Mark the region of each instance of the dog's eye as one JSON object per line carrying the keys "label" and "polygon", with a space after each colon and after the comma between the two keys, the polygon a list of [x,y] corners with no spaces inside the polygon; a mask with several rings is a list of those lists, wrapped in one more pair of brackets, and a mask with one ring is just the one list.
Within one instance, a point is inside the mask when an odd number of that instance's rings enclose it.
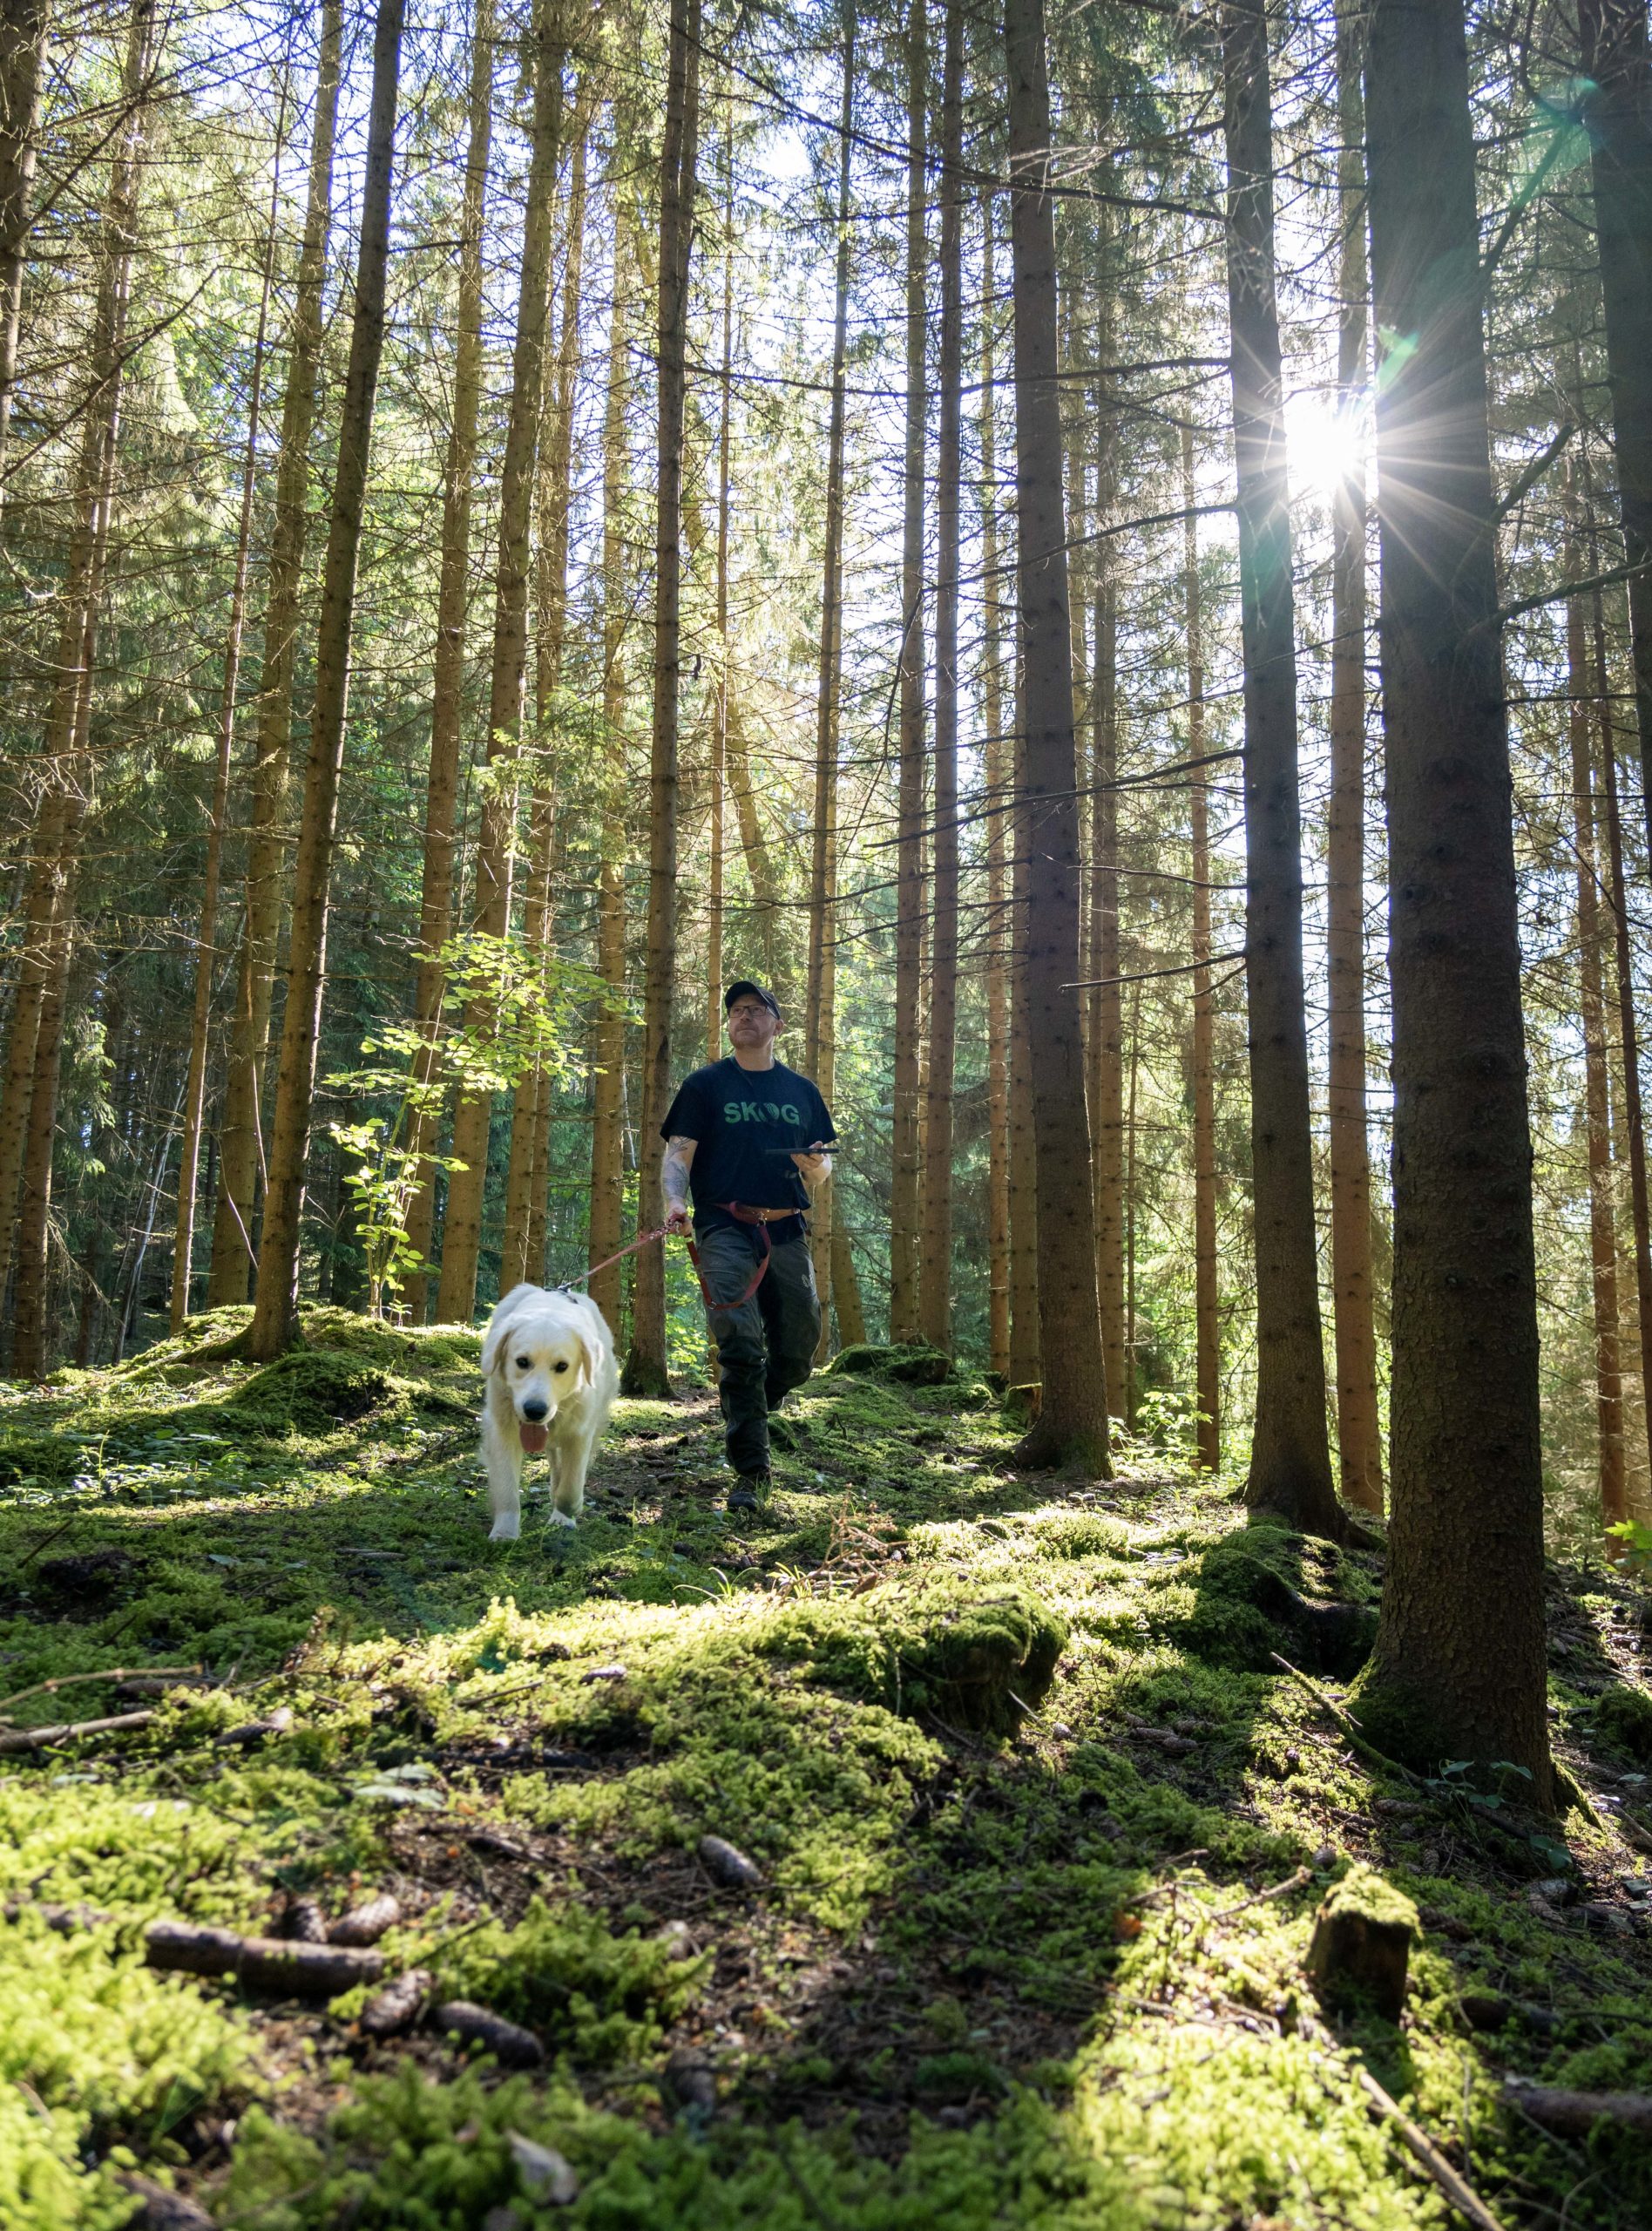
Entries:
{"label": "dog's eye", "polygon": [[516,1360],[517,1367],[525,1371],[531,1367],[531,1359],[526,1356],[518,1356]]}
{"label": "dog's eye", "polygon": [[565,1363],[559,1363],[557,1366],[558,1371],[565,1371],[568,1367]]}

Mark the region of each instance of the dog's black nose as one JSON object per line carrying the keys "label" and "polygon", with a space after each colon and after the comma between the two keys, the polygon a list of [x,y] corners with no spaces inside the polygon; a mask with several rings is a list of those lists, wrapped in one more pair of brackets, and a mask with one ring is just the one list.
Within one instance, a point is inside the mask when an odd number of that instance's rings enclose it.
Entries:
{"label": "dog's black nose", "polygon": [[523,1405],[523,1415],[527,1421],[537,1423],[543,1421],[548,1414],[549,1405],[542,1401],[532,1401]]}

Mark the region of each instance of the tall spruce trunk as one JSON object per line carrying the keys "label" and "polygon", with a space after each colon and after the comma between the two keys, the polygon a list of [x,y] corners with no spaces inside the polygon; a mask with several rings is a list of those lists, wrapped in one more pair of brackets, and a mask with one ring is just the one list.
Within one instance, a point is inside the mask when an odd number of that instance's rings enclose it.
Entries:
{"label": "tall spruce trunk", "polygon": [[[1380,368],[1377,410],[1395,1102],[1391,1520],[1380,1624],[1358,1714],[1374,1742],[1412,1760],[1508,1761],[1528,1771],[1536,1802],[1549,1802],[1537,1332],[1528,1127],[1508,749],[1494,562],[1496,512],[1490,462],[1473,135],[1462,0],[1377,0],[1371,15],[1366,71],[1368,167],[1376,330],[1407,341]],[[1441,271],[1466,274],[1465,284],[1440,287]]]}
{"label": "tall spruce trunk", "polygon": [[1652,73],[1645,0],[1578,0],[1578,22],[1583,68],[1588,78],[1582,112],[1588,133],[1621,520],[1630,575],[1628,585],[1632,665],[1649,841],[1652,843]]}
{"label": "tall spruce trunk", "polygon": [[309,744],[295,870],[285,1010],[254,1309],[247,1349],[255,1360],[273,1361],[295,1337],[303,1199],[325,975],[328,912],[345,740],[351,633],[377,380],[383,349],[395,130],[405,0],[380,0],[375,20],[372,89],[349,358],[339,424],[338,457],[323,566]]}
{"label": "tall spruce trunk", "polygon": [[1029,853],[1026,977],[1036,1061],[1032,1095],[1042,1394],[1040,1414],[1021,1446],[1022,1461],[1051,1463],[1073,1455],[1102,1475],[1109,1473],[1107,1400],[1095,1285],[1095,1248],[1078,982],[1080,877],[1068,591],[1057,356],[1057,295],[1053,198],[1048,190],[1051,129],[1042,0],[1006,0],[1017,436],[1018,587],[1025,666],[1026,762],[1024,841]]}
{"label": "tall spruce trunk", "polygon": [[[1116,570],[1110,535],[1116,478],[1113,447],[1117,433],[1109,409],[1110,383],[1103,377],[1094,395],[1097,498],[1091,707],[1092,817],[1089,962],[1079,973],[1095,980],[1088,987],[1087,1097],[1092,1135],[1098,1299],[1110,1411],[1119,1418],[1127,1414],[1131,1372],[1125,1340],[1125,1198],[1123,1015],[1121,970]],[[1112,357],[1111,256],[1106,231],[1100,254],[1101,310],[1096,334],[1097,363],[1105,365]]]}
{"label": "tall spruce trunk", "polygon": [[[850,261],[850,226],[857,24],[855,0],[848,0],[844,10],[830,413],[829,424],[809,915],[809,951],[805,1002],[805,1066],[829,1106],[835,1085],[838,758],[841,710],[847,336]],[[817,1195],[811,1221],[811,1251],[822,1309],[821,1359],[829,1353],[836,1208],[836,1180],[829,1179]]]}
{"label": "tall spruce trunk", "polygon": [[[503,948],[510,935],[518,821],[518,772],[528,660],[533,504],[544,401],[556,182],[563,124],[565,50],[559,0],[536,0],[531,36],[533,68],[531,143],[509,411],[502,465],[486,752],[489,772],[477,851],[472,926],[480,938],[499,947],[501,974],[507,965]],[[437,1307],[440,1322],[467,1323],[475,1310],[494,1096],[488,1091],[467,1091],[455,1109]],[[467,1000],[464,1018],[466,1030],[483,1041],[498,1030],[498,1000],[484,992]]]}
{"label": "tall spruce trunk", "polygon": [[[1329,1109],[1331,1257],[1340,1483],[1343,1497],[1354,1506],[1379,1513],[1384,1500],[1372,1264],[1364,998],[1364,804],[1367,509],[1363,462],[1355,455],[1339,478],[1334,495],[1330,701],[1330,790],[1327,837],[1328,871]],[[1345,0],[1337,22],[1340,220],[1342,225],[1338,388],[1344,416],[1350,417],[1367,382],[1367,273],[1362,93],[1364,16]]]}
{"label": "tall spruce trunk", "polygon": [[[471,31],[468,146],[462,201],[451,419],[444,462],[443,507],[414,1020],[422,1041],[415,1071],[421,1086],[436,1072],[445,978],[440,955],[452,934],[474,475],[484,371],[484,232],[491,127],[495,34],[493,0],[476,0]],[[418,1264],[400,1283],[400,1299],[415,1323],[424,1322],[430,1300],[429,1260],[434,1236],[437,1175],[434,1162],[423,1162],[409,1212],[406,1236]],[[414,1115],[409,1145],[422,1157],[434,1154],[437,1112],[422,1108]]]}
{"label": "tall spruce trunk", "polygon": [[[251,377],[235,560],[226,641],[213,791],[196,944],[188,1068],[181,1110],[183,1125],[176,1199],[169,1328],[176,1334],[188,1317],[200,1158],[204,1118],[218,912],[247,587],[268,311],[273,280],[279,206],[273,188]],[[278,174],[282,132],[277,127],[274,167]]]}
{"label": "tall spruce trunk", "polygon": [[[565,646],[573,423],[584,243],[589,98],[583,83],[575,102],[565,222],[555,376],[545,387],[545,430],[539,446],[540,510],[535,672],[537,754],[524,920],[524,945],[538,973],[541,999],[548,995],[553,944],[558,842],[556,741]],[[545,1276],[545,1222],[549,1171],[552,1069],[545,1059],[537,1057],[515,1088],[505,1197],[499,1292]]]}
{"label": "tall spruce trunk", "polygon": [[[603,725],[602,808],[598,908],[598,971],[605,990],[592,1026],[592,1104],[591,1198],[588,1223],[588,1264],[599,1265],[621,1246],[624,1204],[623,1095],[625,1046],[626,795],[623,646],[630,610],[626,574],[625,500],[626,472],[626,405],[629,390],[628,295],[630,281],[626,156],[616,144],[611,176],[612,282],[603,456]],[[586,1291],[620,1339],[622,1265],[592,1270]]]}
{"label": "tall spruce trunk", "polygon": [[[721,346],[718,405],[718,492],[714,593],[718,665],[711,712],[709,760],[711,853],[708,898],[706,1027],[706,1059],[708,1065],[719,1059],[723,1031],[723,851],[727,789],[730,668],[728,627],[728,564],[734,320],[733,283],[734,166],[732,108],[726,94],[722,225]],[[817,953],[811,936],[811,998]],[[828,487],[829,542],[830,491]]]}
{"label": "tall spruce trunk", "polygon": [[1608,876],[1605,891],[1613,935],[1622,1080],[1622,1119],[1630,1177],[1631,1240],[1644,1421],[1652,1435],[1652,1230],[1633,975],[1617,777],[1616,735],[1608,687],[1603,599],[1598,587],[1592,595],[1593,680],[1602,776],[1601,800],[1607,842]]}
{"label": "tall spruce trunk", "polygon": [[1010,798],[1014,780],[1014,746],[1005,729],[1003,677],[1003,611],[997,478],[995,260],[992,194],[981,194],[983,301],[978,435],[981,494],[982,614],[980,688],[985,722],[987,919],[985,942],[988,1108],[988,1332],[990,1366],[1007,1380],[1011,1373],[1011,1224],[1010,1006],[1008,966],[1011,942],[1010,849],[1014,829]]}
{"label": "tall spruce trunk", "polygon": [[[1577,594],[1567,600],[1567,721],[1573,797],[1580,1014],[1585,1054],[1585,1125],[1590,1210],[1592,1293],[1595,1352],[1598,1483],[1602,1527],[1615,1525],[1628,1516],[1617,1286],[1617,1251],[1600,906],[1601,892],[1592,759],[1593,698],[1585,600]],[[1574,539],[1567,568],[1573,578],[1586,570],[1579,545]]]}
{"label": "tall spruce trunk", "polygon": [[906,34],[907,153],[905,295],[906,367],[898,731],[895,1016],[891,1143],[890,1337],[895,1342],[913,1341],[918,1335],[920,1231],[920,1102],[922,964],[924,904],[924,845],[925,695],[924,614],[925,456],[928,408],[927,348],[927,109],[929,64],[925,0],[908,0]]}
{"label": "tall spruce trunk", "polygon": [[75,943],[75,903],[82,839],[92,779],[88,751],[98,623],[114,502],[124,360],[156,29],[153,0],[136,0],[130,20],[122,82],[121,109],[104,211],[100,275],[88,356],[90,384],[76,469],[72,521],[59,602],[57,659],[41,754],[48,783],[37,813],[24,906],[24,946],[14,1001],[3,1099],[0,1099],[0,1293],[15,1261],[14,1364],[21,1376],[39,1377],[45,1368],[45,1299],[52,1153],[68,984]]}
{"label": "tall spruce trunk", "polygon": [[[50,34],[49,0],[5,0],[0,10],[0,468],[3,465],[16,384],[25,252],[30,219],[30,202],[37,156],[44,59]],[[0,505],[4,500],[4,480],[0,478]]]}
{"label": "tall spruce trunk", "polygon": [[220,1129],[220,1183],[214,1218],[207,1301],[213,1307],[246,1302],[254,1261],[254,1203],[265,1162],[261,1108],[267,1061],[271,1000],[287,873],[286,816],[297,636],[303,593],[310,459],[323,337],[323,298],[342,57],[342,0],[322,0],[305,225],[297,273],[269,549],[261,678],[256,700],[243,926]]}
{"label": "tall spruce trunk", "polygon": [[1008,1208],[1010,1231],[1010,1380],[1018,1387],[1039,1383],[1040,1335],[1032,993],[1027,964],[1032,820],[1027,812],[1027,736],[1025,645],[1019,617],[1019,593],[1011,630],[1013,645],[1012,715],[1011,746],[1012,815],[1006,818],[1012,852],[1010,916],[1006,937],[1010,983]]}
{"label": "tall spruce trunk", "polygon": [[944,0],[944,46],[940,154],[938,411],[936,474],[937,553],[935,632],[933,834],[924,1141],[921,1191],[918,1333],[931,1346],[951,1350],[954,1107],[958,966],[958,665],[962,381],[962,205],[963,22],[961,0]]}
{"label": "tall spruce trunk", "polygon": [[[653,1230],[664,1221],[659,1131],[672,1096],[672,1021],[676,973],[682,486],[687,308],[697,166],[701,0],[672,0],[667,100],[662,146],[658,295],[657,484],[653,721],[650,776],[650,844],[639,1186],[639,1231]],[[668,1393],[664,1250],[650,1244],[637,1256],[631,1342],[623,1379],[628,1394],[660,1396]]]}
{"label": "tall spruce trunk", "polygon": [[1346,1526],[1331,1483],[1318,1285],[1303,971],[1294,615],[1279,330],[1275,291],[1271,93],[1264,0],[1223,0],[1222,24],[1229,208],[1227,242],[1244,687],[1244,776],[1247,874],[1246,939],[1256,1290],[1257,1393],[1246,1504],[1306,1532],[1338,1539]]}
{"label": "tall spruce trunk", "polygon": [[1195,505],[1192,426],[1184,422],[1181,439],[1184,530],[1184,593],[1188,702],[1188,756],[1194,763],[1190,796],[1192,958],[1194,961],[1191,1048],[1193,1125],[1196,1445],[1200,1466],[1213,1474],[1220,1469],[1222,1416],[1213,990],[1211,971],[1211,860],[1207,776],[1198,763],[1205,756],[1207,736],[1202,614]]}

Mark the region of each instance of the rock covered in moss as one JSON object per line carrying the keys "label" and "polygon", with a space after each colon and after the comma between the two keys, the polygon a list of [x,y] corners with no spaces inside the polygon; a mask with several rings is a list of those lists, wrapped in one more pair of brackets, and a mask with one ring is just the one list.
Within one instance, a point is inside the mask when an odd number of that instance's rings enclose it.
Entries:
{"label": "rock covered in moss", "polygon": [[946,1725],[978,1732],[1011,1733],[1046,1693],[1069,1631],[1064,1620],[1032,1591],[1015,1583],[987,1587],[948,1574],[884,1584],[848,1600],[807,1600],[783,1607],[772,1615],[758,1645],[775,1654],[809,1661],[813,1677],[905,1714],[929,1713]]}
{"label": "rock covered in moss", "polygon": [[1622,1685],[1606,1688],[1594,1705],[1596,1731],[1643,1766],[1652,1766],[1652,1698],[1635,1687]]}
{"label": "rock covered in moss", "polygon": [[1204,1549],[1196,1567],[1185,1570],[1195,1590],[1190,1615],[1173,1623],[1174,1639],[1209,1663],[1242,1671],[1274,1672],[1276,1651],[1307,1671],[1351,1679],[1369,1657],[1378,1623],[1374,1606],[1342,1597],[1341,1590],[1364,1585],[1338,1559],[1332,1572],[1308,1574],[1303,1566],[1310,1545],[1282,1526],[1263,1522],[1241,1527]]}
{"label": "rock covered in moss", "polygon": [[391,1374],[379,1363],[348,1351],[296,1349],[254,1373],[220,1411],[223,1422],[242,1424],[245,1430],[261,1435],[283,1434],[289,1428],[302,1435],[325,1435],[382,1409],[396,1393]]}
{"label": "rock covered in moss", "polygon": [[940,1386],[954,1375],[953,1360],[943,1351],[924,1344],[884,1345],[855,1344],[842,1349],[829,1367],[832,1374],[878,1374],[901,1385]]}
{"label": "rock covered in moss", "polygon": [[1306,1964],[1317,1992],[1326,2005],[1354,2009],[1367,2004],[1389,2021],[1397,2021],[1405,2006],[1410,1950],[1418,1929],[1417,1909],[1411,1901],[1372,1869],[1359,1863],[1329,1892],[1317,1910]]}

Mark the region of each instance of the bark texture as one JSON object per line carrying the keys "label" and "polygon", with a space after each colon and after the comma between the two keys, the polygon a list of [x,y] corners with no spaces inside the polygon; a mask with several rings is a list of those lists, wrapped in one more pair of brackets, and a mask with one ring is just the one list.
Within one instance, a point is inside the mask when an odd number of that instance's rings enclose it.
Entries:
{"label": "bark texture", "polygon": [[919,1328],[921,1050],[922,953],[924,939],[924,607],[926,428],[928,410],[927,323],[927,98],[929,73],[926,0],[909,0],[906,32],[907,168],[905,294],[906,348],[901,641],[899,650],[896,962],[890,1216],[890,1339],[898,1342],[916,1340]]}
{"label": "bark texture", "polygon": [[994,235],[992,197],[982,196],[984,316],[980,366],[979,440],[981,497],[982,600],[981,695],[986,730],[984,747],[986,793],[987,922],[985,935],[988,1111],[989,1354],[992,1369],[1008,1378],[1011,1373],[1011,1197],[1010,1035],[1011,842],[1014,823],[1009,810],[1014,779],[1014,743],[1006,731],[1003,668],[1003,602],[997,478]]}
{"label": "bark texture", "polygon": [[326,965],[327,920],[345,739],[351,631],[376,386],[383,346],[394,144],[404,0],[380,0],[374,30],[372,90],[349,350],[339,427],[338,458],[323,567],[311,732],[295,864],[287,991],[262,1238],[248,1353],[256,1360],[273,1361],[295,1337],[303,1197]]}
{"label": "bark texture", "polygon": [[257,698],[245,883],[245,910],[220,1136],[220,1184],[214,1219],[208,1301],[213,1307],[246,1302],[254,1259],[255,1201],[264,1163],[261,1108],[286,862],[285,829],[294,678],[308,528],[309,467],[323,332],[323,298],[342,53],[342,0],[323,0],[315,92],[306,218],[296,282],[268,558],[261,669]]}
{"label": "bark texture", "polygon": [[[491,125],[494,44],[493,0],[476,0],[471,37],[468,146],[462,200],[452,411],[444,464],[443,512],[414,1020],[423,1043],[416,1069],[422,1085],[434,1075],[445,977],[440,957],[453,932],[457,817],[462,747],[464,673],[469,598],[473,484],[484,366],[482,332],[484,302],[483,239]],[[425,1163],[408,1216],[407,1239],[423,1265],[433,1244],[437,1171]],[[403,1281],[399,1295],[415,1324],[425,1321],[430,1299],[430,1271],[420,1266]],[[413,1117],[410,1143],[421,1156],[434,1152],[437,1127],[435,1110],[421,1109]]]}
{"label": "bark texture", "polygon": [[1051,1461],[1072,1453],[1104,1475],[1110,1471],[1107,1392],[1094,1282],[1094,1232],[1077,983],[1080,886],[1068,591],[1057,358],[1057,300],[1053,201],[1047,182],[1051,129],[1042,0],[1009,0],[1005,10],[1013,262],[1019,542],[1018,585],[1025,664],[1026,837],[1029,859],[1026,977],[1038,1057],[1032,1095],[1043,1400],[1039,1417],[1023,1446],[1024,1461]]}
{"label": "bark texture", "polygon": [[[556,179],[562,133],[565,53],[559,0],[538,0],[533,28],[533,107],[510,405],[502,466],[487,736],[488,777],[477,851],[472,926],[480,939],[503,947],[510,934],[517,837],[519,766],[528,661],[533,502],[544,405]],[[493,1103],[492,1093],[475,1089],[462,1095],[454,1112],[452,1150],[456,1166],[449,1174],[437,1307],[443,1323],[469,1322],[476,1305]],[[493,999],[481,995],[466,1001],[464,1026],[480,1042],[498,1030],[498,1010]]]}
{"label": "bark texture", "polygon": [[[662,148],[658,295],[658,384],[653,704],[650,777],[650,851],[639,1183],[639,1231],[651,1230],[664,1220],[658,1132],[672,1095],[672,1025],[676,973],[682,488],[687,302],[697,166],[701,0],[672,0],[667,112]],[[637,1256],[632,1336],[624,1373],[625,1391],[633,1395],[662,1395],[669,1391],[667,1355],[664,1250],[649,1245]]]}
{"label": "bark texture", "polygon": [[936,560],[933,826],[929,1002],[918,1308],[918,1336],[933,1346],[951,1351],[954,1112],[958,960],[958,670],[962,331],[962,0],[944,0],[943,83],[940,146],[938,403],[936,485],[938,542]]}
{"label": "bark texture", "polygon": [[[1201,1468],[1214,1473],[1221,1468],[1221,1380],[1214,1028],[1208,783],[1203,770],[1195,770],[1190,796],[1192,958],[1194,961],[1191,1046],[1194,1166],[1196,1444]],[[1202,607],[1195,508],[1192,427],[1184,423],[1181,437],[1184,526],[1184,597],[1188,688],[1188,758],[1196,763],[1205,756],[1206,736]]]}
{"label": "bark texture", "polygon": [[1377,0],[1371,17],[1366,76],[1371,234],[1376,329],[1415,342],[1403,360],[1389,352],[1377,409],[1395,1101],[1391,1521],[1380,1624],[1359,1715],[1376,1741],[1415,1758],[1510,1761],[1528,1770],[1536,1801],[1548,1803],[1538,1357],[1528,1128],[1506,708],[1503,695],[1466,45],[1460,0]]}
{"label": "bark texture", "polygon": [[[1355,456],[1334,491],[1330,733],[1330,795],[1328,827],[1329,1113],[1337,1409],[1341,1491],[1347,1502],[1380,1512],[1383,1490],[1372,1265],[1364,1002],[1364,805],[1367,506],[1363,460]],[[1364,17],[1345,3],[1337,24],[1342,246],[1338,384],[1345,417],[1357,410],[1367,379],[1369,274],[1366,254],[1361,77]]]}
{"label": "bark texture", "polygon": [[1302,886],[1293,601],[1279,329],[1275,291],[1272,122],[1267,22],[1261,0],[1226,0],[1222,17],[1229,214],[1227,235],[1244,686],[1244,773],[1247,884],[1246,937],[1256,1287],[1257,1387],[1247,1507],[1278,1516],[1297,1529],[1337,1538],[1344,1526],[1331,1481],[1319,1299],[1302,943]]}
{"label": "bark texture", "polygon": [[[30,202],[37,156],[44,65],[50,32],[48,0],[7,0],[0,11],[0,465],[3,465],[16,383],[25,250],[30,219]],[[4,482],[0,479],[0,505],[4,501]]]}
{"label": "bark texture", "polygon": [[1649,837],[1652,842],[1652,76],[1645,0],[1579,0],[1578,20],[1583,68],[1594,85],[1584,95],[1583,113],[1588,132],[1620,510],[1627,562],[1634,569],[1628,584],[1633,675]]}

